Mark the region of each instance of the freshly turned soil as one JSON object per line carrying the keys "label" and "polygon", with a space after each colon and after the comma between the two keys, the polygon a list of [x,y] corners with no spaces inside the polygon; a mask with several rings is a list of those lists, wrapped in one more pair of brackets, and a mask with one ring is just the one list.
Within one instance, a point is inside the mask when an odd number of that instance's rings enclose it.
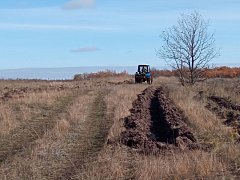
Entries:
{"label": "freshly turned soil", "polygon": [[137,100],[133,102],[133,107],[130,111],[132,114],[124,119],[126,130],[121,135],[121,139],[124,144],[128,146],[133,148],[138,149],[146,153],[153,153],[158,152],[165,149],[170,149],[174,148],[181,149],[190,149],[198,147],[197,142],[194,136],[190,131],[187,125],[187,119],[183,112],[176,107],[173,102],[166,94],[162,88],[156,88],[150,87],[145,89],[142,94],[138,95]]}

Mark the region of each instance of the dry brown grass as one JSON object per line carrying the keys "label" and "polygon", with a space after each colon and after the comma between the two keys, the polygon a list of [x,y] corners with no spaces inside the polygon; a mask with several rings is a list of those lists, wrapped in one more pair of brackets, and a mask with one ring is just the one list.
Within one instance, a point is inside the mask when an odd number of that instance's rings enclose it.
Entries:
{"label": "dry brown grass", "polygon": [[6,134],[10,131],[17,127],[22,123],[25,121],[30,120],[35,116],[41,113],[45,110],[44,107],[49,107],[54,103],[56,99],[63,96],[68,96],[66,95],[70,93],[67,91],[42,91],[44,92],[34,93],[36,92],[29,93],[25,96],[20,98],[13,98],[5,102],[0,104],[0,135]]}
{"label": "dry brown grass", "polygon": [[[214,142],[214,140],[221,139],[229,137],[230,133],[229,130],[230,129],[223,125],[223,124],[216,116],[216,115],[209,111],[205,108],[205,101],[207,100],[197,100],[193,98],[198,94],[198,87],[180,87],[172,83],[170,84],[165,84],[165,86],[169,89],[169,93],[170,97],[174,100],[175,104],[182,109],[189,119],[189,122],[192,127],[199,136],[199,137],[204,136],[206,141],[207,136],[211,136],[209,138],[210,141]],[[202,86],[199,87],[202,88]]]}
{"label": "dry brown grass", "polygon": [[[6,133],[17,126],[18,123],[17,122],[14,114],[11,109],[9,105],[5,104],[4,105],[0,105],[0,134],[4,134]],[[29,111],[27,110],[23,112],[25,113],[23,119],[25,119],[24,117],[29,117],[26,114],[29,114]]]}
{"label": "dry brown grass", "polygon": [[[231,139],[231,129],[222,124],[216,115],[206,109],[205,106],[204,101],[195,101],[194,96],[203,88],[202,84],[196,87],[180,87],[174,78],[161,78],[154,81],[154,86],[166,86],[169,90],[169,95],[174,101],[184,112],[189,119],[189,126],[197,137],[199,142],[204,149],[182,152],[173,152],[169,154],[156,156],[142,155],[134,152],[118,143],[107,145],[99,156],[98,161],[91,165],[86,173],[86,179],[128,179],[132,178],[137,179],[196,179],[218,179],[223,177],[228,178],[233,178],[237,176],[232,170],[232,162],[238,162],[233,158],[238,158],[239,153],[238,149]],[[109,112],[114,111],[114,123],[109,133],[110,143],[112,139],[118,140],[119,135],[124,129],[122,118],[126,117],[130,114],[129,110],[132,105],[132,101],[136,99],[136,94],[140,93],[147,86],[141,85],[139,86],[125,85],[123,86],[117,86],[109,95],[107,99]],[[208,84],[204,84],[206,89],[211,89]],[[207,147],[211,148],[206,151]],[[230,143],[230,146],[225,146]]]}
{"label": "dry brown grass", "polygon": [[111,93],[107,96],[106,100],[108,107],[108,111],[110,115],[114,110],[114,112],[111,118],[113,118],[114,123],[110,130],[109,135],[109,139],[116,138],[120,135],[124,128],[122,119],[127,116],[130,115],[130,111],[128,110],[132,108],[132,102],[137,98],[137,94],[139,94],[148,86],[144,85],[139,85],[135,86],[129,85],[122,85],[124,86],[119,86],[113,87]]}
{"label": "dry brown grass", "polygon": [[[119,77],[100,79],[88,81],[54,82],[9,82],[0,83],[0,92],[7,86],[11,88],[31,86],[37,88],[42,87],[46,88],[44,91],[36,93],[32,92],[21,98],[13,99],[0,104],[0,134],[7,134],[12,130],[20,126],[21,124],[46,111],[46,108],[53,106],[60,97],[72,95],[71,88],[78,87],[78,98],[64,110],[57,120],[52,129],[46,129],[43,135],[37,139],[34,145],[30,147],[30,151],[15,154],[6,161],[1,163],[0,172],[0,179],[55,179],[67,177],[70,169],[73,173],[68,176],[77,179],[138,179],[142,180],[171,179],[233,179],[239,177],[240,157],[240,146],[236,144],[232,136],[232,129],[224,125],[220,119],[212,112],[208,111],[205,107],[207,100],[204,96],[202,99],[196,99],[202,90],[206,96],[214,94],[224,97],[230,96],[233,101],[240,104],[240,97],[236,89],[236,83],[240,81],[238,79],[232,80],[227,79],[223,80],[210,80],[192,87],[181,87],[174,78],[162,77],[154,80],[153,86],[162,86],[169,90],[169,96],[188,118],[188,125],[204,149],[180,151],[173,151],[165,154],[153,155],[148,155],[140,154],[120,143],[120,134],[125,130],[123,122],[123,118],[130,115],[129,109],[132,107],[132,103],[143,90],[149,86],[145,84],[116,84],[131,79],[128,75],[127,77]],[[104,129],[105,123],[101,124],[102,118],[106,118],[107,125],[113,123],[108,133],[108,143],[102,142],[103,138],[97,139],[107,132],[100,132]],[[69,90],[58,90],[58,86],[70,87]],[[97,108],[99,112],[93,112]],[[104,99],[103,93],[107,94]],[[57,89],[50,89],[55,86]],[[89,89],[93,91],[83,91]]]}
{"label": "dry brown grass", "polygon": [[[169,94],[176,104],[178,106],[182,109],[189,119],[189,125],[197,137],[199,142],[205,147],[212,147],[208,151],[204,150],[198,150],[182,152],[174,152],[171,154],[155,156],[143,155],[136,153],[116,142],[105,147],[100,154],[97,161],[89,165],[85,175],[83,179],[148,179],[197,179],[218,179],[223,177],[228,178],[233,178],[237,176],[232,171],[232,162],[238,162],[233,158],[238,158],[239,150],[232,142],[231,137],[231,129],[223,125],[221,121],[212,112],[208,111],[205,107],[204,101],[197,102],[194,98],[197,92],[201,89],[203,85],[199,85],[199,87],[180,87],[174,78],[160,78],[154,82],[154,86],[166,86],[169,90]],[[136,95],[148,86],[142,85],[137,86],[127,85],[114,87],[113,90],[106,99],[109,113],[113,119],[114,123],[109,133],[110,143],[113,139],[118,140],[120,134],[124,129],[122,118],[126,117],[130,114],[129,110],[132,105],[132,101],[136,99]],[[206,84],[204,88],[209,88]],[[230,143],[232,144],[229,146],[225,146]],[[112,111],[114,111],[114,115],[112,115]]]}
{"label": "dry brown grass", "polygon": [[[128,148],[124,147],[119,144],[119,139],[120,133],[124,130],[123,123],[122,119],[130,114],[129,110],[132,106],[132,102],[136,99],[138,94],[148,86],[146,85],[139,85],[135,86],[131,85],[120,85],[111,87],[111,92],[106,96],[105,100],[107,104],[107,117],[113,121],[113,124],[109,132],[108,137],[110,144],[105,146],[99,154],[97,159],[93,162],[88,165],[86,169],[85,173],[80,175],[81,179],[128,179],[134,176],[134,170],[133,156],[129,152]],[[110,143],[114,141],[114,144]]]}
{"label": "dry brown grass", "polygon": [[[201,83],[193,87],[183,87],[177,86],[177,82],[173,83],[174,81],[164,83],[164,80],[160,79],[162,85],[168,88],[170,97],[174,100],[175,104],[182,109],[189,119],[189,123],[199,140],[202,144],[211,147],[210,152],[205,152],[208,156],[217,158],[206,158],[209,164],[211,164],[215,167],[211,168],[217,171],[209,171],[210,176],[218,177],[218,173],[219,169],[224,169],[224,173],[222,173],[222,177],[233,177],[237,175],[239,166],[239,161],[238,161],[240,152],[239,145],[235,145],[235,139],[232,138],[232,128],[225,126],[221,120],[212,112],[208,111],[205,107],[207,101],[205,96],[201,99],[196,99],[196,97],[200,91],[204,91],[206,95],[215,94],[224,97],[230,96],[235,97],[235,101],[238,101],[239,97],[233,90],[235,89],[229,90],[230,84],[229,79],[221,80],[216,80],[213,84],[213,80],[210,80],[210,82]],[[203,160],[197,157],[198,161],[193,161],[193,165],[201,164]],[[203,169],[202,173],[198,171],[198,175],[201,177],[205,177],[205,172]],[[235,168],[231,167],[233,162],[237,164]],[[233,88],[234,79],[231,83]]]}
{"label": "dry brown grass", "polygon": [[193,152],[178,153],[174,153],[170,155],[164,156],[163,155],[158,157],[154,156],[142,156],[138,157],[140,161],[139,160],[137,170],[138,178],[136,179],[143,180],[167,179],[214,179],[218,179],[221,175],[225,173],[226,169],[223,163],[221,163],[215,155],[201,151],[191,151]]}
{"label": "dry brown grass", "polygon": [[14,80],[0,80],[0,91],[6,90],[7,89],[11,89],[22,88],[29,87],[34,88],[45,87],[49,85],[49,82],[45,81],[36,81]]}
{"label": "dry brown grass", "polygon": [[[24,153],[22,154],[13,156],[10,162],[7,162],[1,165],[1,169],[0,174],[3,175],[5,179],[14,179],[18,178],[23,179],[41,179],[48,178],[46,174],[53,166],[57,166],[62,165],[57,162],[63,157],[68,156],[64,150],[65,145],[64,142],[65,138],[70,135],[70,131],[79,123],[85,121],[87,115],[88,105],[92,99],[91,94],[81,91],[82,95],[75,99],[73,104],[61,115],[60,119],[57,120],[56,124],[52,130],[46,130],[43,136],[38,138],[34,146],[31,147],[28,154]],[[64,95],[60,93],[59,95]],[[32,103],[35,101],[31,101]]]}

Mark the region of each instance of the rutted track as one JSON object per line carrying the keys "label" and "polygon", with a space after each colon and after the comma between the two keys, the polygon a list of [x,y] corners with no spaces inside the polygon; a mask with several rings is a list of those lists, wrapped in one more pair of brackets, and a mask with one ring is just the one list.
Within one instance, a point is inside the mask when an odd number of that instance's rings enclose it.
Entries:
{"label": "rutted track", "polygon": [[146,153],[152,153],[157,152],[160,150],[174,148],[186,149],[190,149],[198,147],[197,143],[195,138],[187,126],[187,119],[184,115],[182,111],[180,111],[168,97],[162,88],[156,88],[150,87],[143,91],[143,93],[139,95],[137,99],[133,104],[133,108],[131,110],[131,115],[125,118],[125,124],[126,130],[122,134],[122,142],[126,145],[140,150]]}
{"label": "rutted track", "polygon": [[43,176],[47,178],[54,179],[84,179],[86,166],[94,162],[97,158],[98,153],[100,152],[105,144],[108,133],[111,126],[111,120],[107,117],[105,113],[106,109],[106,105],[104,99],[107,92],[99,91],[91,106],[89,110],[89,115],[86,121],[77,123],[68,135],[67,139],[62,143],[65,144],[63,151],[68,155],[59,158],[58,162],[50,161],[55,163],[49,165],[45,170]]}
{"label": "rutted track", "polygon": [[15,129],[14,129],[8,134],[1,137],[0,142],[0,164],[9,158],[16,154],[23,153],[30,153],[31,149],[31,147],[35,145],[35,141],[43,136],[45,132],[50,130],[53,129],[57,122],[60,117],[62,116],[66,109],[73,101],[78,94],[74,94],[70,96],[63,97],[57,100],[53,107],[46,107],[45,110],[44,114],[41,114],[33,119],[25,122]]}

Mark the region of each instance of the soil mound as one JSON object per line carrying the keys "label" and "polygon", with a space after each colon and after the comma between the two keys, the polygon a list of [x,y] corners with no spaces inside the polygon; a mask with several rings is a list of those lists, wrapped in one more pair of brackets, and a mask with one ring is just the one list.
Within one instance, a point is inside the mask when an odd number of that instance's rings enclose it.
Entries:
{"label": "soil mound", "polygon": [[240,105],[233,104],[231,101],[222,97],[216,96],[210,96],[209,99],[214,102],[218,104],[218,106],[223,107],[229,109],[240,111]]}
{"label": "soil mound", "polygon": [[224,120],[224,124],[231,127],[236,131],[237,135],[239,138],[237,141],[240,141],[240,109],[240,105],[235,104],[231,102],[231,100],[218,96],[211,96],[209,97],[208,98],[208,102],[206,106],[206,108],[213,112],[219,117]]}
{"label": "soil mound", "polygon": [[130,111],[132,114],[124,119],[126,130],[121,134],[122,142],[126,145],[133,148],[139,149],[145,152],[153,153],[163,149],[179,148],[182,149],[191,149],[197,147],[196,139],[187,126],[187,119],[184,115],[174,104],[166,94],[162,88],[155,88],[151,87],[144,90],[142,94],[138,95],[137,100],[133,102],[133,107]]}

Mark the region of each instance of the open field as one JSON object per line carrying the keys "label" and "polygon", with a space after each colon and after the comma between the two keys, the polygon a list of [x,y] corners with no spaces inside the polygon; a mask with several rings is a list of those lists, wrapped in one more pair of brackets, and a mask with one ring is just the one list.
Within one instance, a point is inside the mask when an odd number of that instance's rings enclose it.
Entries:
{"label": "open field", "polygon": [[0,179],[120,179],[137,179],[144,180],[167,179],[239,179],[240,173],[240,79],[210,79],[193,86],[181,87],[174,77],[158,77],[152,85],[142,84],[134,84],[132,78],[126,74],[118,77],[93,78],[88,80],[68,81],[27,81],[21,80],[17,81],[0,81]]}

